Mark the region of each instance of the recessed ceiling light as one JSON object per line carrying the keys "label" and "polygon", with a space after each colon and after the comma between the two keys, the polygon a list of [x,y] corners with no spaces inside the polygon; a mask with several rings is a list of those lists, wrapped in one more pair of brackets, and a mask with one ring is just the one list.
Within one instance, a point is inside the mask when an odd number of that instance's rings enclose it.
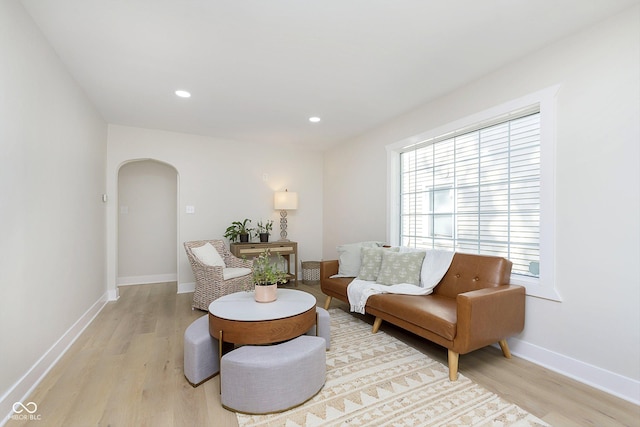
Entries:
{"label": "recessed ceiling light", "polygon": [[191,95],[188,91],[182,90],[176,90],[175,93],[178,97],[184,98],[188,98],[192,96]]}
{"label": "recessed ceiling light", "polygon": [[311,118],[310,116],[309,121],[313,123],[317,123],[321,121],[321,118],[316,116],[312,117]]}

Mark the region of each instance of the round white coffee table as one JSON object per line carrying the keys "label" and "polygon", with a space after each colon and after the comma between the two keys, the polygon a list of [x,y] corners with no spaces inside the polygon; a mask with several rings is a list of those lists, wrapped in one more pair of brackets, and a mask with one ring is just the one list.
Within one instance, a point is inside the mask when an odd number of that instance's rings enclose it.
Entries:
{"label": "round white coffee table", "polygon": [[238,344],[268,344],[286,341],[304,334],[316,323],[316,298],[306,292],[289,289],[277,289],[277,300],[269,303],[257,303],[252,292],[239,292],[224,296],[212,302],[209,306],[209,324],[210,334],[219,341],[221,350],[223,342]]}

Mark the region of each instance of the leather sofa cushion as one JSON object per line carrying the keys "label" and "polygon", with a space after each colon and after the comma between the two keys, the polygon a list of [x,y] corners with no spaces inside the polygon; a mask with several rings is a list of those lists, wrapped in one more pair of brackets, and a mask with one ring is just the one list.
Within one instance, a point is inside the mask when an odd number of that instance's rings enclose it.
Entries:
{"label": "leather sofa cushion", "polygon": [[452,341],[456,337],[457,314],[456,299],[434,294],[423,296],[391,294],[384,294],[382,295],[374,295],[369,298],[367,302],[367,306],[396,317],[400,317],[404,320]]}

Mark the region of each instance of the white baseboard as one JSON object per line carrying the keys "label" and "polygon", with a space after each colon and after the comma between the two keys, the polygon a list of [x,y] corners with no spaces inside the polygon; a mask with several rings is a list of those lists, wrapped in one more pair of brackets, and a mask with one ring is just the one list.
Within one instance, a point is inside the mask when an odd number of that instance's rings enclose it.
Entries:
{"label": "white baseboard", "polygon": [[177,289],[177,293],[179,294],[184,293],[194,292],[195,288],[195,282],[189,282],[187,283],[178,283]]}
{"label": "white baseboard", "polygon": [[0,426],[4,425],[10,418],[13,412],[13,405],[17,402],[24,402],[46,375],[93,320],[107,303],[107,293],[105,293],[47,350],[40,358],[0,399],[0,414],[8,414],[0,419]]}
{"label": "white baseboard", "polygon": [[635,404],[640,404],[640,381],[635,380],[564,355],[552,351],[524,341],[513,338],[508,340],[511,351],[514,355],[578,381],[605,392]]}
{"label": "white baseboard", "polygon": [[122,286],[157,283],[172,282],[177,281],[177,275],[174,273],[170,274],[147,275],[139,276],[126,276],[117,278],[117,285]]}
{"label": "white baseboard", "polygon": [[119,293],[117,289],[113,289],[115,290],[108,290],[107,293],[107,300],[110,301],[117,301],[119,298]]}

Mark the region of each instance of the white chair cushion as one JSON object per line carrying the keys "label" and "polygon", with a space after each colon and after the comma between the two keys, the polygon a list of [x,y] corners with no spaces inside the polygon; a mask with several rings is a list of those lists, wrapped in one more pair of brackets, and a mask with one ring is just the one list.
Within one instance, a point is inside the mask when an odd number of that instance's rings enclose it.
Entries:
{"label": "white chair cushion", "polygon": [[195,255],[203,264],[211,266],[216,266],[225,267],[224,261],[216,249],[209,242],[204,245],[199,247],[192,248],[192,251]]}
{"label": "white chair cushion", "polygon": [[249,268],[241,267],[239,268],[224,268],[223,271],[223,280],[227,280],[247,275],[252,273],[252,270]]}

